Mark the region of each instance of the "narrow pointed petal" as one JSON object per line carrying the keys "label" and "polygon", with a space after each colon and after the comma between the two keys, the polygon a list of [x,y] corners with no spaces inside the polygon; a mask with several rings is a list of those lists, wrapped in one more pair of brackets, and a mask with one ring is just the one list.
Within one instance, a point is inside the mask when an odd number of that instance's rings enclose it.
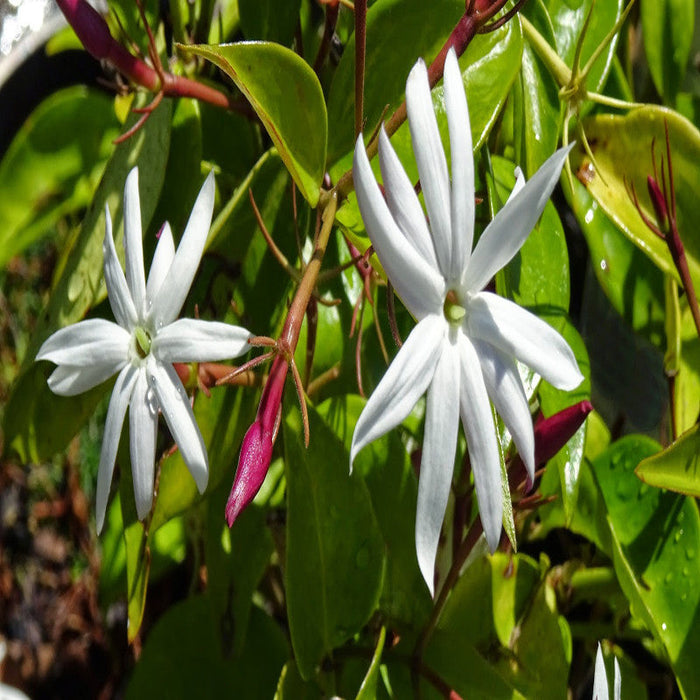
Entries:
{"label": "narrow pointed petal", "polygon": [[460,411],[473,473],[476,492],[483,529],[490,551],[494,552],[498,546],[501,534],[503,509],[502,496],[500,455],[491,408],[478,357],[474,346],[464,334],[459,335],[459,348],[461,369],[460,380]]}
{"label": "narrow pointed petal", "polygon": [[177,317],[184,303],[201,260],[210,227],[213,211],[215,192],[215,183],[213,171],[211,171],[204,183],[196,200],[191,214],[169,270],[153,302],[151,313],[156,328],[167,325]]}
{"label": "narrow pointed petal", "polygon": [[59,365],[48,378],[48,385],[53,393],[63,396],[74,396],[89,390],[105,381],[121,370],[127,363],[126,358],[112,364],[101,363],[96,365],[78,367],[67,365]]}
{"label": "narrow pointed petal", "polygon": [[138,374],[141,370],[131,365],[127,365],[118,376],[113,389],[108,408],[104,431],[98,472],[96,492],[96,525],[97,533],[100,533],[104,524],[105,515],[119,442],[125,415]]}
{"label": "narrow pointed petal", "polygon": [[562,336],[544,321],[516,304],[493,293],[482,292],[473,296],[470,302],[467,322],[469,335],[486,341],[506,354],[514,357],[528,366],[557,388],[571,390],[580,384],[583,378],[571,349]]}
{"label": "narrow pointed petal", "polygon": [[246,329],[226,323],[193,319],[179,319],[159,330],[153,342],[152,351],[162,362],[195,362],[214,361],[236,357],[249,350],[250,346],[247,341],[252,336]]}
{"label": "narrow pointed petal", "polygon": [[516,195],[510,198],[488,226],[477,243],[463,277],[463,284],[470,292],[476,292],[484,288],[491,278],[515,256],[539,219],[546,204],[558,180],[571,146],[559,150],[548,159]]}
{"label": "narrow pointed petal", "polygon": [[172,233],[169,223],[166,220],[160,233],[151,265],[146,286],[146,296],[148,308],[151,308],[153,301],[156,297],[165,278],[172,264],[175,254],[175,248]]}
{"label": "narrow pointed petal", "polygon": [[458,347],[446,340],[442,344],[442,350],[427,395],[425,428],[418,493],[415,531],[417,555],[420,569],[430,591],[434,596],[434,569],[438,544],[452,481],[459,422],[459,379],[460,367]]}
{"label": "narrow pointed petal", "polygon": [[147,366],[151,387],[155,393],[159,407],[184,460],[196,483],[201,494],[205,489],[208,481],[208,461],[205,446],[184,387],[172,365],[159,363],[151,353]]}
{"label": "narrow pointed petal", "polygon": [[432,379],[439,356],[439,350],[444,340],[448,325],[442,316],[433,315],[425,318],[413,329],[365,406],[357,422],[353,436],[350,457],[350,469],[358,452],[369,443],[385,434],[403,421],[426,390]]}
{"label": "narrow pointed petal", "polygon": [[379,136],[379,157],[387,204],[395,221],[399,228],[422,256],[434,269],[438,269],[437,261],[432,239],[422,207],[413,186],[410,181],[382,126]]}
{"label": "narrow pointed petal", "polygon": [[137,312],[140,316],[144,313],[145,291],[145,279],[143,255],[142,227],[138,180],[138,168],[134,167],[129,173],[126,180],[124,194],[124,232],[125,270],[128,287]]}
{"label": "narrow pointed petal", "polygon": [[535,444],[532,418],[524,388],[516,365],[513,359],[488,343],[474,339],[473,344],[479,357],[482,372],[489,397],[513,439],[531,480],[534,481],[535,459]]}
{"label": "narrow pointed petal", "polygon": [[105,209],[106,230],[103,245],[104,267],[104,275],[111,308],[118,324],[130,332],[137,323],[137,313],[122,269],[116,251],[112,231],[112,224],[108,206],[106,204]]}
{"label": "narrow pointed petal", "polygon": [[110,321],[95,318],[83,321],[55,332],[44,342],[36,356],[36,360],[48,360],[60,365],[65,364],[75,367],[111,367],[128,358],[131,336],[124,328]]}
{"label": "narrow pointed petal", "polygon": [[154,396],[149,386],[146,371],[142,370],[138,373],[129,406],[129,416],[130,430],[129,437],[132,475],[136,508],[139,520],[143,520],[148,514],[151,509],[153,497],[154,483],[157,423],[158,411]]}
{"label": "narrow pointed petal", "polygon": [[469,115],[462,77],[455,51],[452,47],[448,52],[444,69],[444,93],[450,140],[451,156],[451,216],[452,252],[450,278],[458,281],[470,256],[473,242],[474,218],[474,166]]}
{"label": "narrow pointed petal", "polygon": [[437,257],[443,275],[448,276],[450,272],[451,251],[452,245],[451,222],[450,187],[447,166],[433,106],[425,63],[420,58],[409,74],[406,85],[406,102],[409,125],[413,147]]}
{"label": "narrow pointed petal", "polygon": [[598,644],[595,665],[593,689],[593,700],[609,700],[609,692],[605,667],[604,661],[600,644]]}
{"label": "narrow pointed petal", "polygon": [[443,298],[445,283],[439,271],[433,267],[411,246],[406,244],[405,237],[394,220],[375,179],[360,136],[355,147],[353,171],[356,194],[364,223],[375,250],[392,284],[400,297],[413,316],[419,321],[430,314],[442,313]]}
{"label": "narrow pointed petal", "polygon": [[617,659],[615,656],[614,661],[614,700],[621,700],[621,673],[619,664]]}

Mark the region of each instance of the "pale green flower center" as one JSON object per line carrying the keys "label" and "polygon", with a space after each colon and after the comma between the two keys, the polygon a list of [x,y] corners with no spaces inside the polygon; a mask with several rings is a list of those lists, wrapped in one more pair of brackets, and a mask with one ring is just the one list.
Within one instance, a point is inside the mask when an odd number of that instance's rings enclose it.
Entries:
{"label": "pale green flower center", "polygon": [[461,325],[466,315],[466,309],[462,304],[453,290],[450,290],[446,296],[443,309],[445,317],[450,324],[454,326],[458,326]]}
{"label": "pale green flower center", "polygon": [[144,328],[138,325],[134,330],[135,349],[139,357],[142,359],[146,358],[150,352],[152,341],[150,333]]}

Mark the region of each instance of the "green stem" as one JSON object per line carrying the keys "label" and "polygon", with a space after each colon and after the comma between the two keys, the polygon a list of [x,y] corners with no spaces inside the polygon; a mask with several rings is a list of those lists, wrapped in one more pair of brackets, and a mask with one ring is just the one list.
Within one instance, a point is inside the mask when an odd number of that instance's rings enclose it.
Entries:
{"label": "green stem", "polygon": [[546,40],[530,22],[525,16],[521,14],[520,19],[523,33],[536,53],[543,62],[561,89],[567,86],[571,83],[572,73],[568,66],[559,56]]}

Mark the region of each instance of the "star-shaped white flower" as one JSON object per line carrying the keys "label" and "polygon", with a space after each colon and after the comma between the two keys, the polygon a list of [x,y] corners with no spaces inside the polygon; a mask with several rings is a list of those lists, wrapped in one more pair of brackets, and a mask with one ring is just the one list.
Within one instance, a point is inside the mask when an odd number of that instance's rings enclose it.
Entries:
{"label": "star-shaped white flower", "polygon": [[565,340],[542,320],[508,300],[483,289],[496,272],[513,258],[538,220],[557,181],[568,151],[563,149],[554,154],[526,184],[519,171],[516,185],[507,203],[488,226],[472,252],[474,225],[474,169],[467,103],[456,55],[449,51],[444,68],[444,93],[451,149],[452,176],[451,183],[433,109],[425,63],[419,59],[408,77],[406,88],[408,119],[429,225],[413,187],[382,128],[379,137],[379,155],[386,201],[372,173],[361,136],[357,141],[354,159],[354,182],[359,205],[368,235],[392,285],[418,322],[367,403],[357,423],[352,441],[351,462],[363,447],[401,423],[427,389],[427,402],[416,520],[416,546],[420,569],[432,593],[435,556],[452,480],[460,414],[467,440],[482,523],[490,549],[494,551],[500,539],[503,509],[499,450],[490,402],[494,404],[514,440],[532,479],[534,474],[534,435],[528,403],[515,360],[521,361],[558,388],[572,389],[582,380],[575,358]]}
{"label": "star-shaped white flower", "polygon": [[104,273],[110,304],[117,323],[101,319],[89,319],[57,331],[44,342],[35,359],[51,361],[58,365],[48,379],[49,386],[56,395],[71,396],[86,391],[118,373],[108,407],[97,480],[97,532],[102,529],[122,426],[129,407],[130,449],[136,508],[140,520],[146,516],[152,506],[158,411],[161,411],[200,492],[204,492],[208,479],[208,461],[205,446],[184,387],[171,363],[211,361],[235,357],[247,351],[250,333],[245,329],[224,323],[190,319],[176,319],[190,289],[204,249],[212,217],[215,189],[213,172],[209,174],[197,198],[177,251],[169,225],[165,223],[157,245],[147,281],[144,272],[141,217],[138,184],[138,171],[135,167],[127,177],[124,196],[124,236],[126,277],[116,254],[109,208],[106,209],[106,232],[104,242]]}
{"label": "star-shaped white flower", "polygon": [[[601,646],[599,642],[597,649],[595,665],[593,691],[592,700],[609,700],[609,690],[607,676]],[[614,660],[614,672],[613,695],[613,700],[620,700],[621,696],[621,674],[619,664],[616,657]]]}

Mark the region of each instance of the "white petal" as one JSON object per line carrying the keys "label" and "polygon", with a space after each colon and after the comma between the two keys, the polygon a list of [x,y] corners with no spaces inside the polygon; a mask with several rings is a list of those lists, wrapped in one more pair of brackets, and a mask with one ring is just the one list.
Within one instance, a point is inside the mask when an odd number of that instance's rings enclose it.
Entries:
{"label": "white petal", "polygon": [[403,302],[417,321],[433,313],[442,314],[442,309],[445,283],[440,273],[411,246],[406,244],[405,237],[394,220],[382,195],[370,166],[361,135],[356,144],[353,163],[354,183],[360,209],[365,226],[376,252],[390,280]]}
{"label": "white petal", "polygon": [[122,327],[110,321],[95,318],[83,321],[59,330],[50,336],[42,345],[36,357],[37,360],[48,360],[58,364],[66,364],[72,367],[99,367],[112,366],[128,358],[130,339],[130,334]]}
{"label": "white petal", "polygon": [[471,339],[478,354],[483,376],[489,397],[503,420],[514,441],[520,455],[527,469],[530,479],[534,481],[534,453],[535,449],[533,425],[526,394],[516,365],[512,358],[488,343],[475,339]]}
{"label": "white petal", "polygon": [[125,366],[127,361],[125,359],[111,364],[101,364],[84,367],[79,367],[67,365],[59,365],[48,378],[48,384],[53,393],[63,396],[74,396],[89,390],[105,381],[118,372]]}
{"label": "white petal", "polygon": [[201,494],[206,489],[208,478],[208,463],[206,449],[188,398],[183,385],[172,366],[158,362],[151,353],[147,366],[151,386],[155,393],[161,411],[186,465],[191,473]]}
{"label": "white petal", "polygon": [[492,413],[477,354],[472,344],[466,336],[460,333],[459,338],[461,373],[460,410],[469,452],[482,525],[490,551],[494,552],[500,541],[503,509],[502,496],[500,454]]}
{"label": "white petal", "polygon": [[434,571],[436,554],[452,480],[460,414],[459,395],[459,377],[460,369],[458,347],[446,340],[442,344],[442,350],[427,395],[425,429],[418,491],[415,533],[417,554],[420,570],[433,596],[434,594]]}
{"label": "white petal", "polygon": [[184,303],[201,260],[211,223],[215,193],[215,182],[212,170],[201,188],[170,268],[153,302],[151,317],[156,327],[168,324],[176,318]]}
{"label": "white petal", "polygon": [[449,276],[452,244],[451,223],[450,186],[446,161],[434,111],[425,63],[420,58],[411,70],[406,83],[406,101],[408,118],[412,142],[437,257],[441,270],[445,276]]}
{"label": "white petal", "polygon": [[609,692],[605,666],[600,644],[599,643],[596,655],[593,689],[593,696],[592,700],[609,700]]}
{"label": "white petal", "polygon": [[246,329],[226,323],[191,319],[179,319],[159,330],[153,342],[152,351],[158,359],[164,362],[198,362],[213,361],[236,357],[249,350],[250,346],[247,341],[252,336]]}
{"label": "white petal", "polygon": [[110,304],[116,320],[119,325],[131,331],[137,322],[137,313],[122,269],[117,256],[112,231],[112,224],[108,206],[105,205],[106,230],[103,245],[103,254],[104,258],[103,269]]}
{"label": "white petal", "polygon": [[519,360],[531,368],[543,378],[559,389],[570,390],[579,385],[583,379],[572,350],[562,336],[544,321],[516,304],[493,293],[482,292],[473,296],[469,303],[467,320],[468,334],[488,342],[506,354]]}
{"label": "white petal", "polygon": [[398,227],[421,255],[434,269],[438,269],[433,243],[423,210],[417,195],[411,183],[382,126],[379,135],[379,157],[387,204]]}
{"label": "white petal", "polygon": [[492,277],[516,255],[537,222],[559,178],[561,170],[572,145],[559,150],[549,158],[515,196],[509,198],[505,205],[487,227],[477,243],[463,276],[463,284],[468,291],[475,292],[483,289]]}
{"label": "white petal", "polygon": [[145,280],[143,254],[142,227],[138,180],[138,168],[134,167],[127,176],[124,193],[124,239],[126,280],[138,315],[144,314],[145,290]]}
{"label": "white petal", "polygon": [[132,476],[137,514],[139,520],[143,520],[148,514],[151,508],[153,496],[157,426],[158,411],[153,393],[149,386],[147,374],[144,370],[138,372],[136,384],[133,390],[129,406],[130,440],[130,449]]}
{"label": "white petal", "polygon": [[451,279],[458,281],[471,253],[474,227],[474,166],[469,115],[462,77],[455,51],[451,47],[446,58],[444,69],[444,94],[450,139],[451,155],[451,224],[452,238]]}
{"label": "white petal", "polygon": [[417,324],[408,337],[365,406],[357,422],[353,435],[350,458],[350,469],[357,453],[366,445],[390,431],[406,418],[427,388],[432,379],[439,356],[439,349],[444,340],[448,325],[442,316],[433,315],[427,317]]}
{"label": "white petal", "polygon": [[618,661],[616,657],[614,659],[614,700],[621,700],[621,673]]}
{"label": "white petal", "polygon": [[172,233],[169,223],[166,220],[160,233],[149,272],[146,288],[147,303],[150,308],[172,264],[175,254],[175,248]]}
{"label": "white petal", "polygon": [[118,376],[110,399],[102,442],[96,489],[96,524],[97,534],[101,532],[104,522],[107,504],[122,427],[133,388],[140,370],[132,365],[127,365]]}

